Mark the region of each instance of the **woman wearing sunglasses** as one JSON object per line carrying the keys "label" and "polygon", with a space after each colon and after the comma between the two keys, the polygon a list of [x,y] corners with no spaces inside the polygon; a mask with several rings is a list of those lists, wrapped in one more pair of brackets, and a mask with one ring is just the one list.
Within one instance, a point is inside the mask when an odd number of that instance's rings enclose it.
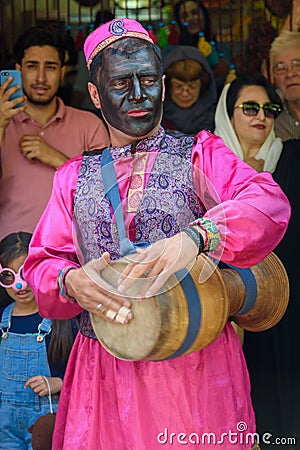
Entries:
{"label": "woman wearing sunglasses", "polygon": [[238,77],[230,84],[225,85],[219,99],[216,110],[215,117],[215,133],[223,138],[226,145],[243,160],[259,172],[264,171],[274,172],[283,147],[282,140],[276,137],[274,131],[274,120],[280,113],[282,109],[282,104],[280,98],[273,87],[266,78],[259,74],[251,75],[244,75]]}
{"label": "woman wearing sunglasses", "polygon": [[[225,143],[235,154],[258,172],[265,171],[273,173],[281,154],[283,146],[281,139],[276,138],[274,131],[274,120],[280,113],[282,109],[282,104],[280,98],[273,87],[265,77],[260,74],[243,74],[238,77],[229,84],[225,85],[220,96],[216,109],[215,116],[215,134],[221,137]],[[235,326],[242,344],[244,340],[244,332],[239,327]]]}
{"label": "woman wearing sunglasses", "polygon": [[7,235],[0,243],[0,282],[1,290],[5,289],[11,300],[11,305],[0,308],[0,450],[8,449],[31,450],[31,435],[27,429],[41,416],[50,412],[50,406],[48,396],[48,383],[53,394],[52,399],[53,411],[57,411],[58,395],[62,387],[62,381],[70,351],[77,333],[77,321],[43,319],[39,314],[35,297],[30,287],[23,277],[23,263],[28,253],[28,249],[31,238],[31,233],[20,232]]}

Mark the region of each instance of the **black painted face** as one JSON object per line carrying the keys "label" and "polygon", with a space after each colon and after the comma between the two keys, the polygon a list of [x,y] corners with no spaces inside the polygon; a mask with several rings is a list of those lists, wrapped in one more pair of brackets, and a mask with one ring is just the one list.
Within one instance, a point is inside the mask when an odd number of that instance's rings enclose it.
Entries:
{"label": "black painted face", "polygon": [[147,46],[141,40],[141,43],[130,48],[130,43],[126,43],[126,50],[121,46],[116,49],[109,49],[103,56],[100,74],[99,95],[102,113],[109,126],[114,128],[132,137],[145,137],[157,126],[161,119],[162,105],[162,77],[159,62],[153,50]]}

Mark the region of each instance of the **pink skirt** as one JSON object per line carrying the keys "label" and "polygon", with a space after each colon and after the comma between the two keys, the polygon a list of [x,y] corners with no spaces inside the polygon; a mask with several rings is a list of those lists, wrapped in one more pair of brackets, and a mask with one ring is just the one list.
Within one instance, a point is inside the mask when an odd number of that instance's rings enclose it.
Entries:
{"label": "pink skirt", "polygon": [[53,450],[143,450],[197,448],[223,448],[227,450],[249,449],[254,445],[255,421],[250,395],[250,386],[248,374],[241,346],[237,336],[231,325],[227,324],[220,336],[211,344],[201,351],[167,361],[157,362],[132,362],[120,360],[112,356],[95,340],[86,338],[79,332],[70,357],[59,404],[53,441]]}

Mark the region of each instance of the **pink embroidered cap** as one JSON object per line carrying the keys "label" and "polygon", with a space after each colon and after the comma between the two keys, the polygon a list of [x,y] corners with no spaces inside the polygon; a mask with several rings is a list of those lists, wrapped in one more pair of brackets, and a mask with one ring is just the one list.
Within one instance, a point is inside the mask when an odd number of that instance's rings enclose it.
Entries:
{"label": "pink embroidered cap", "polygon": [[123,18],[119,18],[106,23],[95,29],[86,39],[84,45],[84,52],[88,69],[90,69],[90,65],[97,54],[113,42],[127,37],[132,37],[142,39],[152,43],[153,42],[148,33],[142,26],[140,23],[133,19]]}

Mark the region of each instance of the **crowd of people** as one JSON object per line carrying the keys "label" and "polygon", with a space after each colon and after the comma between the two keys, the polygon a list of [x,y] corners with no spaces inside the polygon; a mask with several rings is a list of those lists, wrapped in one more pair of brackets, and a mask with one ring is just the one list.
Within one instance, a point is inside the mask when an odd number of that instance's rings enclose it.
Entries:
{"label": "crowd of people", "polygon": [[[211,35],[206,7],[191,0],[177,3],[175,13],[181,32],[180,44],[162,55],[144,27],[134,19],[115,19],[110,15],[86,38],[82,55],[86,63],[85,86],[92,108],[67,106],[57,94],[65,69],[65,52],[61,38],[45,27],[32,27],[19,37],[14,48],[15,68],[21,71],[24,95],[14,100],[9,99],[19,87],[11,87],[11,77],[0,88],[0,333],[0,418],[0,449],[33,448],[28,427],[49,410],[49,394],[56,413],[52,450],[77,449],[100,450],[161,448],[161,436],[171,448],[181,448],[180,433],[189,436],[211,433],[218,437],[235,430],[242,419],[253,439],[246,442],[243,434],[238,445],[225,439],[224,449],[264,448],[258,437],[267,432],[274,436],[295,438],[288,449],[296,449],[299,443],[300,365],[297,356],[297,330],[299,279],[296,273],[299,239],[296,230],[298,219],[300,112],[300,31],[283,31],[272,42],[270,52],[271,82],[261,73],[241,73],[218,92],[214,70],[197,46],[200,32]],[[91,313],[115,326],[127,327],[135,318],[128,291],[137,278],[146,278],[138,298],[156,296],[172,274],[192,266],[200,253],[237,267],[252,267],[273,251],[278,254],[287,271],[290,284],[289,306],[283,320],[270,330],[260,333],[246,332],[241,344],[230,321],[212,344],[199,351],[164,361],[123,361],[107,352],[97,338],[90,317]],[[129,263],[115,286],[101,278],[101,270],[124,255]],[[119,204],[109,196],[114,176]],[[104,166],[112,168],[108,184]],[[121,227],[126,233],[121,240]]]}

